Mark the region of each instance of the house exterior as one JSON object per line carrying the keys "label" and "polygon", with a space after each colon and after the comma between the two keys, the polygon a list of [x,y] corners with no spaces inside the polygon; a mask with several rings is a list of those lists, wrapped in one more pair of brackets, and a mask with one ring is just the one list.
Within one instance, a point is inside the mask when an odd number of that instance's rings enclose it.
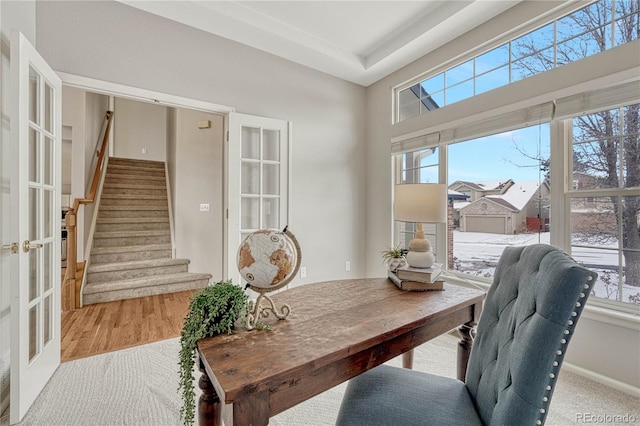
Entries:
{"label": "house exterior", "polygon": [[549,213],[549,187],[547,183],[529,182],[517,183],[510,179],[503,181],[479,182],[454,182],[449,188],[460,192],[468,193],[472,201],[465,204],[458,204],[457,213],[459,224],[459,230],[465,232],[481,232],[501,234],[514,234],[540,229],[540,224],[548,223]]}

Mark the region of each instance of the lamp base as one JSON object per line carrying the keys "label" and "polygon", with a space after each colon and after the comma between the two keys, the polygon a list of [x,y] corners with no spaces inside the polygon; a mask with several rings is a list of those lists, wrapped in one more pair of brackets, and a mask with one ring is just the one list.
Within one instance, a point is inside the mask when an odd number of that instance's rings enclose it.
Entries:
{"label": "lamp base", "polygon": [[409,266],[416,268],[430,268],[435,261],[435,256],[432,252],[428,251],[422,251],[424,252],[416,251],[409,251],[406,255],[406,259]]}

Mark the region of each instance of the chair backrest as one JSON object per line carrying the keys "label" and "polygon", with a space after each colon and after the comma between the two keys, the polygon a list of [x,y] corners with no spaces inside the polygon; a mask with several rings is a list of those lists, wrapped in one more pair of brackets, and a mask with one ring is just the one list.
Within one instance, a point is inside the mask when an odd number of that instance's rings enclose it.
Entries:
{"label": "chair backrest", "polygon": [[466,384],[484,423],[488,425],[544,425],[548,408],[567,346],[595,280],[596,274],[579,265],[562,250],[546,244],[536,244],[523,247],[507,247],[500,258],[493,281],[486,298],[471,353],[466,379]]}

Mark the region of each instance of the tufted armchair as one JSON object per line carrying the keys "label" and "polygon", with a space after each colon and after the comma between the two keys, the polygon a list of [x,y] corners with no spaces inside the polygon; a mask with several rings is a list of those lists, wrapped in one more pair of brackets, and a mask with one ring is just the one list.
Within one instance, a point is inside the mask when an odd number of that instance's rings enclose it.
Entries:
{"label": "tufted armchair", "polygon": [[523,247],[507,247],[500,258],[492,284],[487,294],[470,357],[465,383],[455,379],[384,365],[380,366],[352,379],[348,384],[337,420],[337,426],[469,425],[543,425],[567,346],[597,275],[579,265],[564,252],[545,243]]}

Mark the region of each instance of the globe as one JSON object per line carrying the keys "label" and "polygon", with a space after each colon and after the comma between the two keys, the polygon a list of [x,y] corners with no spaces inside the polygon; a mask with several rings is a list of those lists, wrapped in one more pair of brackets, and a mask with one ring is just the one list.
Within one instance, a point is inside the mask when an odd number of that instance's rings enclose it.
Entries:
{"label": "globe", "polygon": [[293,279],[299,268],[300,252],[299,246],[293,234],[286,227],[283,231],[261,230],[254,232],[246,237],[240,246],[237,255],[237,266],[240,273],[250,286],[259,291],[269,291],[277,289],[286,285]]}

